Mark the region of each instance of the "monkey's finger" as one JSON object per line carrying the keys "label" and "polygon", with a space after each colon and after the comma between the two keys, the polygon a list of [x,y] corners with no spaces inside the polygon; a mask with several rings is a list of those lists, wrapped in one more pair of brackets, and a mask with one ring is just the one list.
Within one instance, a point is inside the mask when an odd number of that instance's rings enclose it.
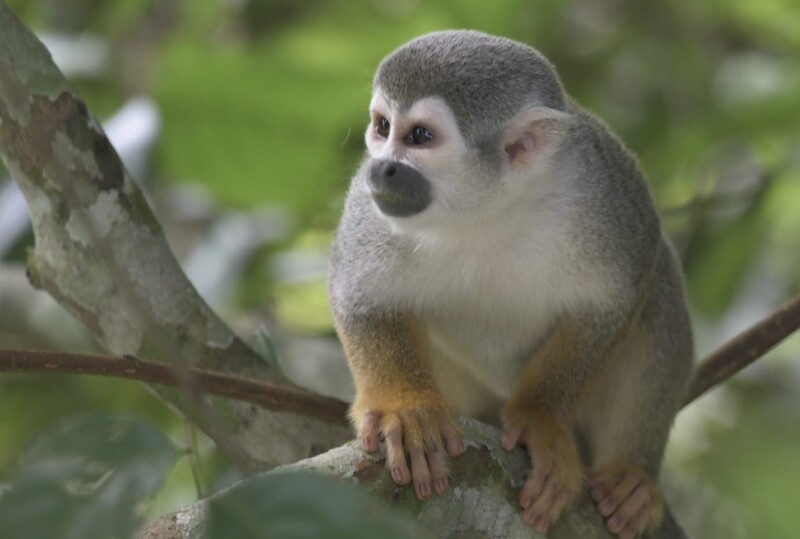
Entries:
{"label": "monkey's finger", "polygon": [[589,487],[591,490],[591,495],[595,502],[599,502],[606,498],[613,487],[617,485],[622,477],[616,474],[594,474],[590,476],[589,483]]}
{"label": "monkey's finger", "polygon": [[440,495],[446,491],[448,486],[448,470],[444,444],[441,433],[441,420],[433,415],[420,412],[417,416],[423,435],[424,449],[431,480],[435,492]]}
{"label": "monkey's finger", "polygon": [[566,504],[568,497],[567,492],[563,490],[558,490],[549,497],[549,505],[532,506],[523,513],[523,519],[534,527],[540,533],[547,533],[550,525],[556,520]]}
{"label": "monkey's finger", "polygon": [[447,490],[449,486],[449,482],[448,478],[449,472],[445,453],[442,448],[428,452],[427,456],[430,473],[434,491],[439,495],[443,495]]}
{"label": "monkey's finger", "polygon": [[427,459],[434,491],[440,496],[445,493],[449,485],[448,477],[449,473],[446,456],[444,448],[435,444],[429,444],[427,451]]}
{"label": "monkey's finger", "polygon": [[403,445],[403,433],[402,424],[399,418],[394,414],[384,420],[383,431],[386,442],[386,464],[395,483],[401,485],[407,484],[411,479],[411,474],[407,466],[406,457]]}
{"label": "monkey's finger", "polygon": [[551,523],[556,517],[551,513],[549,505],[545,506],[534,504],[523,512],[523,520],[534,527],[536,531],[543,534],[546,533]]}
{"label": "monkey's finger", "polygon": [[623,537],[629,537],[632,539],[638,536],[646,529],[650,519],[651,513],[649,504],[646,504],[629,522],[623,533]]}
{"label": "monkey's finger", "polygon": [[379,438],[381,427],[381,413],[376,411],[367,411],[364,415],[360,431],[360,441],[363,450],[368,453],[373,453],[379,449]]}
{"label": "monkey's finger", "polygon": [[554,523],[563,510],[570,498],[570,494],[558,483],[553,474],[550,474],[541,494],[536,500],[525,512],[528,516],[525,521],[531,524],[540,533],[546,533],[552,523]]}
{"label": "monkey's finger", "polygon": [[526,509],[540,496],[546,482],[549,471],[542,466],[534,466],[531,470],[519,494],[519,502],[521,506]]}
{"label": "monkey's finger", "polygon": [[[540,495],[542,490],[548,481],[554,480],[554,477],[557,471],[552,465],[551,463],[544,459],[539,459],[535,461],[532,460],[533,463],[526,483],[530,482],[532,488],[536,488],[531,492],[537,497]],[[531,459],[535,459],[532,455]]]}
{"label": "monkey's finger", "polygon": [[553,504],[557,509],[556,517],[564,509],[567,504],[569,500],[569,495],[567,491],[561,490],[556,496],[555,500],[554,500]]}
{"label": "monkey's finger", "polygon": [[610,491],[608,495],[598,506],[602,515],[606,517],[617,511],[620,506],[640,483],[640,477],[636,474],[630,473],[625,475],[619,483]]}
{"label": "monkey's finger", "polygon": [[409,454],[411,462],[411,474],[413,479],[415,492],[418,499],[425,500],[431,496],[431,476],[426,457],[424,452],[419,449],[413,449]]}
{"label": "monkey's finger", "polygon": [[610,531],[616,534],[621,533],[628,523],[623,519],[620,513],[614,513],[607,521],[607,526]]}
{"label": "monkey's finger", "polygon": [[522,514],[523,521],[532,526],[538,533],[545,534],[549,528],[550,523],[547,518],[547,517],[541,514],[537,514],[530,512],[526,512]]}
{"label": "monkey's finger", "polygon": [[451,456],[458,456],[464,452],[465,448],[461,434],[459,430],[452,421],[446,414],[441,414],[439,418],[439,427],[447,452]]}
{"label": "monkey's finger", "polygon": [[523,433],[523,429],[520,427],[506,427],[503,431],[501,435],[500,442],[502,447],[507,451],[514,449],[517,445]]}
{"label": "monkey's finger", "polygon": [[634,518],[649,502],[649,493],[647,487],[643,484],[640,483],[628,497],[623,500],[615,514],[620,514],[626,523]]}
{"label": "monkey's finger", "polygon": [[526,511],[530,511],[538,515],[547,515],[557,493],[556,490],[557,486],[551,474],[544,483],[538,495],[535,497],[535,501],[530,505]]}
{"label": "monkey's finger", "polygon": [[447,463],[445,457],[443,440],[441,434],[440,421],[437,414],[433,414],[422,412],[417,412],[417,419],[422,431],[426,462],[430,476],[430,480],[434,491],[438,494],[442,495],[448,486],[447,479],[448,474]]}
{"label": "monkey's finger", "polygon": [[[649,504],[650,498],[648,489],[645,484],[640,483],[628,497],[623,500],[619,507],[607,521],[608,528],[613,532],[621,535],[627,528],[632,528],[636,535],[644,529],[649,516],[645,511]],[[638,517],[641,521],[637,522]]]}

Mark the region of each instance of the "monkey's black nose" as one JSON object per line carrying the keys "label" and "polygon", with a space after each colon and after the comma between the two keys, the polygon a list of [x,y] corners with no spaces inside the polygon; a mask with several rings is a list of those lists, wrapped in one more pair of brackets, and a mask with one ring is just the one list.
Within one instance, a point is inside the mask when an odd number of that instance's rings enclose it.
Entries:
{"label": "monkey's black nose", "polygon": [[431,203],[431,189],[430,182],[415,168],[397,161],[377,160],[370,165],[368,183],[372,196],[380,210],[387,215],[395,217],[407,217],[421,212]]}

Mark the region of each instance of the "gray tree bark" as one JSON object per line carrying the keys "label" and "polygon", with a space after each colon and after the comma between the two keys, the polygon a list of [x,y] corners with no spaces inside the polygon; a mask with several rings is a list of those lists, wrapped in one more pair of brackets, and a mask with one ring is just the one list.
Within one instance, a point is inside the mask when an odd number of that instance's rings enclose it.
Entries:
{"label": "gray tree bark", "polygon": [[[54,65],[46,49],[0,0],[0,154],[24,195],[30,211],[36,242],[27,263],[31,284],[45,290],[81,321],[103,348],[113,355],[129,355],[166,363],[187,364],[248,377],[256,377],[302,391],[264,363],[220,321],[193,289],[170,252],[161,228],[97,122]],[[467,420],[462,423],[470,449],[453,463],[453,487],[447,495],[423,504],[414,499],[412,488],[395,488],[378,458],[364,456],[353,443],[293,465],[291,469],[311,469],[356,480],[415,515],[420,523],[436,537],[536,537],[520,520],[516,497],[528,465],[521,450],[508,455],[497,446],[498,433],[490,427]],[[248,404],[184,391],[155,388],[158,394],[192,420],[244,469],[254,471],[297,460],[344,441],[349,436],[343,427],[297,414],[272,412]],[[582,497],[561,520],[548,537],[610,538],[590,499]],[[202,526],[204,501],[152,522],[142,537],[198,537]],[[656,537],[675,538],[684,536],[669,517]]]}
{"label": "gray tree bark", "polygon": [[[27,264],[31,284],[45,290],[85,325],[101,346],[111,354],[128,355],[164,362],[192,365],[292,386],[289,381],[269,367],[225,326],[199,297],[176,262],[160,228],[137,185],[131,179],[100,126],[57,69],[45,47],[21,23],[5,4],[0,2],[0,154],[27,201],[36,240]],[[160,395],[194,421],[245,470],[263,469],[309,456],[344,441],[349,436],[345,428],[295,414],[271,412],[243,403],[160,388]]]}
{"label": "gray tree bark", "polygon": [[[355,482],[369,489],[380,499],[414,516],[421,532],[419,537],[495,539],[520,538],[540,539],[544,537],[522,521],[519,514],[517,495],[528,470],[529,462],[521,448],[507,454],[499,445],[499,430],[473,420],[461,418],[459,422],[467,443],[467,452],[451,462],[452,475],[451,488],[445,495],[421,502],[416,499],[412,488],[398,488],[384,470],[383,455],[367,455],[361,451],[358,442],[351,442],[319,456],[279,468],[267,473],[312,471]],[[141,530],[136,539],[203,539],[205,516],[209,500],[205,499],[154,520]],[[564,513],[546,536],[550,539],[611,539],[616,537],[609,532],[586,492]],[[669,539],[685,537],[669,511],[663,524],[651,537]]]}

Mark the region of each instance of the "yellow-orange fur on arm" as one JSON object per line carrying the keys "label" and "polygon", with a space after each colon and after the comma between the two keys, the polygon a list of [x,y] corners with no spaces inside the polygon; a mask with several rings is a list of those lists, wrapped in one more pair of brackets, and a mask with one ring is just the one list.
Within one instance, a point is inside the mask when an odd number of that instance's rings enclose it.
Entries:
{"label": "yellow-orange fur on arm", "polygon": [[356,387],[356,396],[350,410],[350,419],[361,440],[363,449],[369,452],[376,450],[380,435],[386,439],[387,465],[396,483],[405,484],[413,479],[416,495],[423,500],[431,495],[431,488],[441,495],[448,487],[448,472],[445,454],[456,455],[464,451],[458,430],[453,422],[449,408],[433,380],[429,363],[427,342],[416,321],[410,316],[387,317],[338,321],[337,328],[352,370]]}

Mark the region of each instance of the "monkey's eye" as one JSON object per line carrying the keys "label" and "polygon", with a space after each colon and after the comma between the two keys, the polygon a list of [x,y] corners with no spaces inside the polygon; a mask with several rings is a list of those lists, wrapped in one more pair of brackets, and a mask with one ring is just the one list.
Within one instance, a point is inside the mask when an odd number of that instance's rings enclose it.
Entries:
{"label": "monkey's eye", "polygon": [[376,124],[376,132],[380,138],[388,138],[390,131],[390,122],[384,117],[382,116],[377,119]]}
{"label": "monkey's eye", "polygon": [[434,138],[430,130],[422,126],[415,126],[407,136],[405,140],[408,144],[417,145],[421,145],[426,143],[430,141]]}

